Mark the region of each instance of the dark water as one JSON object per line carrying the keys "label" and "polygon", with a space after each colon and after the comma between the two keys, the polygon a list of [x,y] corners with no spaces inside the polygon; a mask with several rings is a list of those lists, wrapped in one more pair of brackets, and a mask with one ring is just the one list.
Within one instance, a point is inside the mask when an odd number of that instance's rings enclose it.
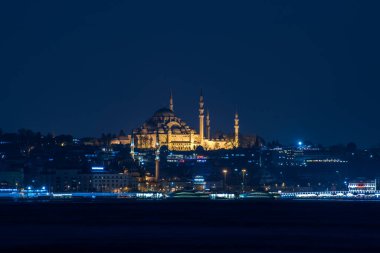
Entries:
{"label": "dark water", "polygon": [[0,252],[93,252],[267,252],[380,252],[380,202],[331,202],[323,201],[317,202],[303,201],[237,202],[213,202],[209,201],[199,202],[171,202],[161,201],[135,202],[117,202],[61,203],[0,203]]}

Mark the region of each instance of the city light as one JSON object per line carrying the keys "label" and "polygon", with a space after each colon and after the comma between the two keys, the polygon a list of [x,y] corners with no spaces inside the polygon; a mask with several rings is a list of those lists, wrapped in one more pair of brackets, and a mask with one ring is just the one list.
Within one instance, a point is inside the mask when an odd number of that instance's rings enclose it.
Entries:
{"label": "city light", "polygon": [[0,57],[3,63],[0,78],[0,214],[1,236],[0,253],[149,252],[254,252],[339,252],[380,253],[380,233],[378,224],[380,213],[380,98],[380,73],[379,69],[380,37],[377,32],[380,26],[380,1],[191,1],[44,1],[2,1]]}
{"label": "city light", "polygon": [[90,169],[94,172],[104,172],[104,167],[100,166],[94,166]]}

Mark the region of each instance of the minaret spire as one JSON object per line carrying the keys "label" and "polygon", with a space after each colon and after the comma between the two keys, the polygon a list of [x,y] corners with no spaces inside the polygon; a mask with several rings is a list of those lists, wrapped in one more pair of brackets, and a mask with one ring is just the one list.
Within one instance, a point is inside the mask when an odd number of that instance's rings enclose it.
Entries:
{"label": "minaret spire", "polygon": [[203,145],[204,135],[204,101],[202,89],[201,90],[199,104],[199,130],[200,144]]}
{"label": "minaret spire", "polygon": [[210,117],[209,110],[207,110],[206,119],[206,125],[207,139],[211,140],[209,139],[211,139],[210,128]]}
{"label": "minaret spire", "polygon": [[169,109],[172,111],[174,111],[173,98],[172,94],[172,90],[170,88],[170,94]]}
{"label": "minaret spire", "polygon": [[239,118],[237,109],[236,108],[234,123],[234,143],[235,147],[238,147],[239,145]]}

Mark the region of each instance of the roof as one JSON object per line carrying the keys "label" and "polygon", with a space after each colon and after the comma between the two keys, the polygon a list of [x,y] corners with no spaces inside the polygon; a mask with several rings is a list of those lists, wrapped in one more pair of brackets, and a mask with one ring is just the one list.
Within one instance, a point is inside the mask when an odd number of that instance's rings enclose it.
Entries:
{"label": "roof", "polygon": [[173,111],[165,107],[156,111],[151,118],[144,122],[142,126],[134,132],[137,133],[141,131],[146,131],[146,133],[153,133],[157,131],[160,133],[167,133],[169,129],[175,134],[186,133],[190,133],[191,129],[181,118],[177,117]]}
{"label": "roof", "polygon": [[175,115],[173,111],[167,108],[162,108],[158,110],[154,113],[153,117],[175,117]]}

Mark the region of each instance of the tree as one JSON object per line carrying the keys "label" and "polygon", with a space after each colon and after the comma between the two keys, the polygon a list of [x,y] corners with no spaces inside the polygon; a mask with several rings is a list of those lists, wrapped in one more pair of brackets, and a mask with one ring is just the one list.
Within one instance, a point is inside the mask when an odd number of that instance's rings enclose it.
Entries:
{"label": "tree", "polygon": [[169,150],[167,145],[162,145],[160,148],[160,153],[167,153]]}
{"label": "tree", "polygon": [[102,133],[101,137],[101,141],[103,145],[108,146],[106,147],[110,146],[111,142],[115,135],[110,134],[112,133],[107,133],[109,134]]}
{"label": "tree", "polygon": [[69,135],[59,135],[55,137],[56,142],[60,145],[65,145],[74,143],[73,142],[73,136]]}
{"label": "tree", "polygon": [[19,142],[25,150],[26,151],[28,151],[30,148],[35,142],[36,141],[35,134],[32,130],[26,129],[19,129],[18,132],[18,140]]}
{"label": "tree", "polygon": [[347,144],[346,148],[347,152],[353,153],[357,151],[357,145],[353,142],[351,142]]}
{"label": "tree", "polygon": [[198,154],[204,153],[204,148],[201,146],[197,146],[195,152]]}

